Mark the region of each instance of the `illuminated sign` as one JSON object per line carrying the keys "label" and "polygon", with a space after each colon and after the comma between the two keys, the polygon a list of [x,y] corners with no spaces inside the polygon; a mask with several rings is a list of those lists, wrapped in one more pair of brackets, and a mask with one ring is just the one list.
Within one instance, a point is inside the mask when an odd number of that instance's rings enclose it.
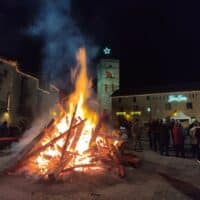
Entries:
{"label": "illuminated sign", "polygon": [[131,115],[141,115],[141,112],[139,111],[134,111],[136,112],[131,112]]}
{"label": "illuminated sign", "polygon": [[169,103],[172,102],[180,102],[187,101],[187,97],[182,95],[175,95],[177,96],[173,95],[171,95],[168,97],[168,101]]}
{"label": "illuminated sign", "polygon": [[104,54],[106,55],[110,55],[111,53],[111,49],[107,47],[106,46],[103,50]]}
{"label": "illuminated sign", "polygon": [[126,112],[116,112],[116,115],[126,115]]}
{"label": "illuminated sign", "polygon": [[133,112],[133,111],[129,113],[125,112],[116,112],[116,115],[119,116],[119,115],[128,116],[129,117],[131,115],[141,115],[141,113],[142,112],[138,111]]}

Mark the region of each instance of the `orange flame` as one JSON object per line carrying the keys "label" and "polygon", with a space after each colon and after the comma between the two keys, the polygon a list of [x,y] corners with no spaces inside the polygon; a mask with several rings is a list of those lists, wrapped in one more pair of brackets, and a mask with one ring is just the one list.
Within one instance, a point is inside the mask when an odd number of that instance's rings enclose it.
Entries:
{"label": "orange flame", "polygon": [[[54,123],[55,127],[47,131],[39,143],[40,148],[48,144],[48,147],[43,149],[44,150],[29,159],[26,164],[25,169],[28,173],[43,176],[50,171],[54,171],[62,158],[63,152],[68,154],[68,162],[63,162],[65,166],[63,169],[67,169],[76,166],[86,165],[94,163],[94,155],[91,155],[90,150],[90,146],[93,134],[98,122],[98,117],[97,113],[93,111],[87,106],[87,102],[91,95],[90,93],[91,89],[91,82],[88,77],[87,70],[86,50],[82,47],[78,52],[76,57],[78,65],[75,71],[73,71],[75,78],[76,76],[75,85],[75,90],[69,97],[67,103],[66,101],[67,112],[63,109],[60,114],[56,119]],[[70,132],[68,132],[71,126],[72,122],[76,124],[84,120],[85,120],[82,128],[79,133],[78,138],[74,135],[70,136]],[[98,136],[95,141],[99,147],[106,146],[106,140],[104,140],[103,136]],[[57,137],[61,137],[54,142],[50,143],[50,142]],[[78,128],[74,128],[74,132],[78,131]],[[81,170],[85,168],[76,168],[76,170]],[[112,144],[117,146],[117,141]],[[64,149],[66,140],[68,143]],[[70,137],[68,141],[65,139],[69,136]],[[95,169],[99,168],[96,165],[94,168]],[[74,109],[76,112],[74,117]],[[74,143],[75,139],[78,141]]]}

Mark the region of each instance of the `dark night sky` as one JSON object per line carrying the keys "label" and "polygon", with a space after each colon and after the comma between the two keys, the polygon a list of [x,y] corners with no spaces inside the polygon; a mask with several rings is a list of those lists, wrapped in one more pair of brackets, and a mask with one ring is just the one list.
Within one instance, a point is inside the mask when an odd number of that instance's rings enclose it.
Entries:
{"label": "dark night sky", "polygon": [[[133,87],[137,85],[181,83],[199,81],[200,67],[200,30],[199,26],[200,16],[199,8],[200,4],[198,1],[174,0],[163,1],[155,0],[130,0],[118,1],[114,0],[104,1],[85,0],[83,1],[73,0],[71,13],[81,32],[93,41],[100,48],[108,44],[112,49],[112,57],[120,59],[121,65],[121,83],[122,87]],[[34,74],[38,74],[41,69],[41,65],[43,57],[41,51],[43,44],[42,38],[32,37],[24,34],[25,30],[32,24],[38,11],[38,7],[41,1],[31,0],[1,0],[0,5],[0,42],[1,46],[0,51],[0,56],[11,59],[18,60],[24,71]]]}

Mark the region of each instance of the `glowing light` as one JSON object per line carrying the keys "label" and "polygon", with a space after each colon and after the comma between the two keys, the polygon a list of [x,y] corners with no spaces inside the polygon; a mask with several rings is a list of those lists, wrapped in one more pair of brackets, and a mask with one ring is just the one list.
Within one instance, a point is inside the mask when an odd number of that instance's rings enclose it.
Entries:
{"label": "glowing light", "polygon": [[182,95],[176,95],[178,96],[172,95],[171,94],[168,98],[168,102],[170,103],[171,102],[180,102],[187,101],[187,97]]}
{"label": "glowing light", "polygon": [[119,115],[126,115],[126,112],[116,112],[117,117]]}
{"label": "glowing light", "polygon": [[174,112],[173,116],[176,117],[177,116],[177,112]]}
{"label": "glowing light", "polygon": [[133,111],[129,113],[125,112],[116,112],[117,117],[118,116],[121,115],[125,116],[129,118],[131,114],[132,115],[141,115],[141,111]]}
{"label": "glowing light", "polygon": [[111,49],[107,47],[105,47],[104,50],[103,50],[105,55],[107,55],[111,54]]}
{"label": "glowing light", "polygon": [[131,119],[131,115],[129,114],[127,114],[125,115],[127,120],[130,120]]}
{"label": "glowing light", "polygon": [[136,112],[131,112],[131,115],[141,115],[141,112],[139,111],[134,111]]}
{"label": "glowing light", "polygon": [[151,112],[151,108],[149,106],[147,109],[147,112]]}
{"label": "glowing light", "polygon": [[9,122],[10,120],[10,116],[9,112],[4,112],[2,116],[1,121],[5,121]]}

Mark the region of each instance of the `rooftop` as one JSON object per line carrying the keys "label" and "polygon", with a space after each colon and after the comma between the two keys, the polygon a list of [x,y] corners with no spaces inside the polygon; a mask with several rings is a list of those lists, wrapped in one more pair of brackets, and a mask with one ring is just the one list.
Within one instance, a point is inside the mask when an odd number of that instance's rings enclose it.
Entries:
{"label": "rooftop", "polygon": [[161,93],[177,92],[190,91],[200,91],[200,82],[195,82],[193,83],[177,84],[161,85],[147,86],[143,87],[127,88],[122,88],[116,91],[112,94],[112,97],[119,96],[123,96],[140,95],[144,94]]}

